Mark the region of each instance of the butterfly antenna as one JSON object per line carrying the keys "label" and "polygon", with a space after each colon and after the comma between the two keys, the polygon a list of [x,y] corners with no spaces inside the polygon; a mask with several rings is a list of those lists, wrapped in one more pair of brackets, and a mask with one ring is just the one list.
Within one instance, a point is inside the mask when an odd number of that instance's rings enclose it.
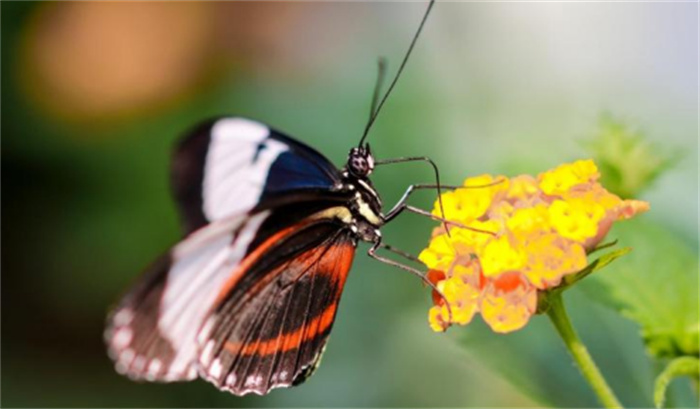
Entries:
{"label": "butterfly antenna", "polygon": [[[366,125],[358,147],[362,147],[365,140],[378,115],[401,75],[404,68],[413,50],[419,36],[434,4],[436,0],[431,0],[428,5],[426,11],[414,36],[398,70],[388,89],[375,109],[374,108]],[[375,93],[379,93],[379,86],[375,88]],[[375,105],[375,98],[372,105]]]}
{"label": "butterfly antenna", "polygon": [[385,57],[380,57],[378,61],[378,71],[377,78],[374,89],[373,93],[371,106],[369,118],[371,119],[374,115],[377,109],[377,106],[379,102],[379,95],[385,79],[386,69],[387,63]]}

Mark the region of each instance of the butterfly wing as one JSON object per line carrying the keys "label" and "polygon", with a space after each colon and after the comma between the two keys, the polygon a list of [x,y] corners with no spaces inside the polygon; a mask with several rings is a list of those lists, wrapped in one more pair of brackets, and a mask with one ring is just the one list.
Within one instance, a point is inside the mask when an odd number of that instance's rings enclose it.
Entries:
{"label": "butterfly wing", "polygon": [[238,395],[250,393],[265,394],[274,388],[290,386],[301,382],[312,373],[319,361],[333,323],[344,284],[355,253],[355,243],[348,229],[344,225],[324,219],[311,221],[307,220],[268,240],[244,260],[231,277],[219,296],[220,302],[205,323],[199,335],[200,344],[199,369],[200,375],[220,388]]}
{"label": "butterfly wing", "polygon": [[[260,123],[245,119],[228,117],[214,120],[202,125],[182,141],[175,153],[172,173],[175,194],[188,236],[152,266],[131,292],[124,297],[109,318],[105,335],[110,355],[116,362],[117,370],[133,378],[160,381],[192,380],[197,375],[198,344],[196,335],[206,317],[218,302],[217,297],[233,270],[238,268],[248,256],[269,239],[312,214],[330,208],[347,199],[337,188],[340,180],[338,171],[318,152]],[[283,259],[282,254],[269,254],[270,258]]]}
{"label": "butterfly wing", "polygon": [[222,117],[203,123],[181,141],[175,152],[172,167],[172,180],[173,188],[187,232],[191,232],[211,222],[237,214],[247,213],[254,209],[267,209],[295,202],[312,201],[339,188],[341,180],[338,170],[322,155],[313,149],[263,124],[249,119],[234,117]]}
{"label": "butterfly wing", "polygon": [[249,247],[260,224],[269,216],[269,212],[262,212],[253,217],[234,218],[209,225],[191,235],[155,264],[153,268],[123,300],[110,317],[106,335],[109,351],[119,371],[135,379],[165,382],[194,379],[198,374],[221,388],[240,395],[252,392],[263,394],[274,388],[297,384],[310,375],[319,359],[335,316],[339,300],[355,251],[355,243],[347,227],[326,211],[276,232],[243,256],[244,248]]}
{"label": "butterfly wing", "polygon": [[157,381],[172,381],[193,379],[197,375],[195,363],[197,355],[196,334],[203,320],[214,305],[219,289],[225,282],[230,272],[243,260],[250,245],[264,220],[269,216],[269,212],[262,212],[255,215],[234,217],[213,223],[189,236],[156,262],[117,306],[109,317],[105,336],[109,353],[115,362],[118,371],[134,379],[143,379]]}

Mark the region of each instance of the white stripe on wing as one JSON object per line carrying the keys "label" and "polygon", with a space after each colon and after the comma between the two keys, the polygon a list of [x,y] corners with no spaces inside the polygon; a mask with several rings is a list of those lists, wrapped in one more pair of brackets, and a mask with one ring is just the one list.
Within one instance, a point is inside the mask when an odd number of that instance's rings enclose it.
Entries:
{"label": "white stripe on wing", "polygon": [[[234,240],[234,232],[206,242],[205,246],[184,255],[181,250],[169,272],[165,290],[161,303],[161,313],[158,325],[161,334],[169,340],[175,351],[175,356],[167,373],[182,373],[189,369],[197,360],[197,334],[209,312],[213,307],[223,285],[237,265],[242,261],[261,224],[268,218],[270,212],[262,212],[250,217],[239,230]],[[196,240],[200,238],[195,232],[190,238]]]}
{"label": "white stripe on wing", "polygon": [[[202,185],[203,211],[207,219],[214,221],[234,214],[247,212],[257,205],[262,193],[271,167],[280,154],[290,149],[286,144],[270,138],[270,129],[266,126],[251,120],[240,118],[224,118],[212,125],[211,139],[205,162],[203,186]],[[264,147],[260,148],[261,143]]]}

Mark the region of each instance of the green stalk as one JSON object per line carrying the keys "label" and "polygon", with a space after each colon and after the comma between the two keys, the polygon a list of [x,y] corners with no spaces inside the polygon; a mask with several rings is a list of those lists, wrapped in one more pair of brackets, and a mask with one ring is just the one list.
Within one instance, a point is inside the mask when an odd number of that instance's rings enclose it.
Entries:
{"label": "green stalk", "polygon": [[579,338],[572,326],[562,300],[561,292],[551,292],[548,298],[548,304],[547,314],[579,368],[584,377],[589,383],[603,405],[607,408],[622,408],[621,404],[604,378],[584,345]]}
{"label": "green stalk", "polygon": [[682,376],[690,376],[694,381],[694,387],[696,394],[698,391],[698,384],[700,368],[700,360],[694,356],[682,356],[672,360],[655,380],[654,401],[657,408],[662,408],[665,402],[667,389],[670,383],[674,378]]}

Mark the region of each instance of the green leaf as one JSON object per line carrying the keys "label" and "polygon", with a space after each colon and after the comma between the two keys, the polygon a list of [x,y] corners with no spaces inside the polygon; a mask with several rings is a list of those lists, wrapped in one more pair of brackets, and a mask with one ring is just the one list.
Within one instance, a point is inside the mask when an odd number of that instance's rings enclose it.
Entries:
{"label": "green leaf", "polygon": [[630,247],[625,247],[605,254],[594,261],[578,273],[564,277],[564,285],[561,289],[566,289],[577,282],[594,272],[599,270],[605,267],[617,259],[628,253],[632,250]]}
{"label": "green leaf", "polygon": [[[626,247],[605,254],[592,262],[576,274],[572,274],[568,276],[564,277],[563,281],[561,285],[549,291],[539,293],[538,298],[537,314],[546,312],[549,307],[549,295],[552,293],[560,293],[570,288],[576,283],[592,273],[599,270],[613,262],[615,260],[623,256],[631,251],[631,247]],[[600,249],[609,247],[608,245],[604,245],[604,247],[600,247]]]}
{"label": "green leaf", "polygon": [[[559,407],[599,407],[599,401],[574,364],[564,344],[545,315],[537,315],[521,330],[505,335],[494,333],[477,317],[466,327],[453,327],[448,332],[454,335],[469,356],[483,364],[492,372],[501,376],[512,385],[542,406]],[[590,301],[577,287],[563,294],[571,316],[572,322],[599,368],[624,405],[632,407],[651,407],[653,375],[647,361],[643,359],[644,349],[634,325],[614,312]]]}
{"label": "green leaf", "polygon": [[698,291],[698,263],[697,254],[691,246],[663,228],[648,222],[638,221],[619,224],[609,236],[618,238],[621,242],[636,249],[623,262],[617,263],[604,274],[597,274],[582,286],[588,295],[639,324],[648,352],[658,358],[698,355],[699,347],[700,321]]}
{"label": "green leaf", "polygon": [[592,153],[602,175],[601,182],[608,189],[624,198],[636,197],[666,170],[673,166],[682,157],[681,152],[677,150],[672,152],[662,149],[648,141],[641,132],[633,129],[625,124],[615,120],[609,116],[604,116],[601,120],[599,132],[591,139],[584,142],[584,146]]}
{"label": "green leaf", "polygon": [[661,408],[663,407],[666,395],[666,391],[670,383],[674,378],[682,376],[692,376],[697,381],[700,371],[700,360],[695,357],[682,357],[672,360],[657,378],[656,377],[654,392],[654,402],[657,408]]}
{"label": "green leaf", "polygon": [[[692,246],[660,226],[640,220],[619,223],[608,236],[633,249],[624,248],[604,254],[582,271],[583,275],[597,272],[564,293],[573,323],[606,378],[625,406],[648,407],[652,404],[654,374],[648,361],[643,358],[645,349],[681,353],[697,351],[698,299],[697,259]],[[539,403],[552,406],[597,406],[598,402],[581,377],[550,325],[538,315],[524,329],[505,336],[492,333],[477,319],[462,331],[454,331],[466,351]],[[639,337],[640,326],[645,336],[646,346]],[[601,303],[591,302],[592,297]]]}
{"label": "green leaf", "polygon": [[613,241],[600,244],[595,247],[591,250],[587,252],[588,256],[589,256],[594,253],[599,252],[602,250],[615,246],[618,242],[617,240],[613,240]]}

